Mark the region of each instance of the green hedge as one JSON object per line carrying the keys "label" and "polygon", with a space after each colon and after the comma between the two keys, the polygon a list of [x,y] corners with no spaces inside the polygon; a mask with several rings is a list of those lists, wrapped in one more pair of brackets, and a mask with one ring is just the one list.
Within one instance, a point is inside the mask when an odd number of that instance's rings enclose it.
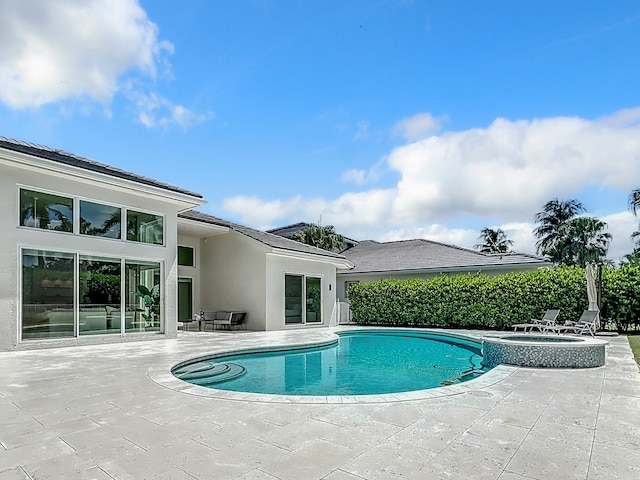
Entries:
{"label": "green hedge", "polygon": [[[564,267],[490,277],[482,274],[451,276],[442,276],[429,280],[414,279],[406,280],[385,280],[373,283],[359,283],[350,285],[349,296],[354,322],[361,324],[461,328],[478,328],[505,329],[516,323],[528,322],[532,318],[540,318],[548,308],[560,308],[559,321],[578,318],[588,306],[584,268]],[[603,272],[603,317],[635,323],[640,315],[640,267],[626,267],[621,269],[605,268]]]}

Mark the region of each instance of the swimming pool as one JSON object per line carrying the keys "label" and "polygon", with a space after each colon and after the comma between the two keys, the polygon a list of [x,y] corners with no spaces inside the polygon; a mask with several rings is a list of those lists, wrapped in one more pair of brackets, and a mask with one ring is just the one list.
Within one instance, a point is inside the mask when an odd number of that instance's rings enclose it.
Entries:
{"label": "swimming pool", "polygon": [[360,331],[339,333],[338,340],[322,347],[289,349],[277,351],[260,351],[235,355],[216,355],[183,362],[172,369],[173,375],[189,383],[222,390],[283,395],[317,396],[350,395],[370,395],[423,390],[462,382],[476,377],[485,371],[482,366],[481,343],[468,338],[436,333],[401,331]]}

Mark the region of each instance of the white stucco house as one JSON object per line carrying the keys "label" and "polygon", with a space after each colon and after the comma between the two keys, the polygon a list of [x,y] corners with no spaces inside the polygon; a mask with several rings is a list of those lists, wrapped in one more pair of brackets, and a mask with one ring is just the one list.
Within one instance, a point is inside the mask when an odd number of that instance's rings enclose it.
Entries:
{"label": "white stucco house", "polygon": [[58,150],[0,137],[0,312],[0,351],[31,348],[176,337],[179,320],[200,311],[235,310],[247,312],[245,324],[251,330],[306,328],[336,324],[336,272],[353,266],[343,255],[327,252],[267,233],[245,227],[191,210],[206,204],[202,195]]}

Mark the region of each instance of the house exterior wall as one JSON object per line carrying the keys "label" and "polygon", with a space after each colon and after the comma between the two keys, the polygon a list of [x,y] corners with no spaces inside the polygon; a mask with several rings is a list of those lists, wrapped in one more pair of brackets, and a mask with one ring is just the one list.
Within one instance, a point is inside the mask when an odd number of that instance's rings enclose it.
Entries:
{"label": "house exterior wall", "polygon": [[[71,345],[120,341],[143,337],[147,338],[151,334],[91,335],[61,339],[19,341],[21,311],[21,248],[66,252],[77,254],[159,262],[161,266],[162,318],[161,332],[167,337],[176,336],[177,300],[177,213],[179,204],[154,195],[113,183],[101,182],[55,172],[55,168],[47,170],[13,164],[4,160],[0,162],[0,223],[2,230],[0,237],[0,310],[3,314],[0,320],[0,351],[22,348]],[[164,215],[164,245],[154,245],[61,232],[19,226],[19,190],[21,186],[28,189],[53,193],[76,198]],[[123,225],[122,230],[126,238],[126,229]]]}
{"label": "house exterior wall", "polygon": [[[336,268],[334,264],[290,256],[271,254],[267,255],[267,321],[266,330],[277,330],[301,328],[312,328],[324,326],[332,326],[336,324]],[[322,322],[316,323],[285,325],[285,274],[293,274],[317,277],[321,277],[322,313]]]}
{"label": "house exterior wall", "polygon": [[192,281],[192,310],[194,314],[199,313],[201,308],[203,307],[201,299],[201,291],[200,287],[201,283],[200,279],[201,265],[201,256],[202,252],[201,245],[201,239],[196,237],[185,235],[178,232],[178,246],[184,246],[194,248],[194,266],[190,266],[178,265],[178,278],[190,278]]}
{"label": "house exterior wall", "polygon": [[247,330],[266,330],[266,249],[259,243],[231,230],[229,233],[213,237],[200,241],[201,260],[200,267],[200,306],[206,311],[230,310],[235,311],[244,311],[248,314],[245,320]]}

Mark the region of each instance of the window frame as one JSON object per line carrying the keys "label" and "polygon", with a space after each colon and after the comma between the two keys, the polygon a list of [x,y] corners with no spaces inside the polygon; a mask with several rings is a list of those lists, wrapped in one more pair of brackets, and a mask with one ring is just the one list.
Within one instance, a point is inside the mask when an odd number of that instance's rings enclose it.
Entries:
{"label": "window frame", "polygon": [[[195,268],[196,266],[196,249],[194,246],[188,245],[180,245],[180,243],[177,247],[177,263],[179,267],[184,267]],[[183,249],[190,249],[191,251],[191,259],[192,263],[190,264],[184,264],[180,263],[180,251],[181,247]]]}
{"label": "window frame", "polygon": [[[283,307],[284,327],[307,326],[325,326],[324,309],[324,295],[323,291],[324,279],[324,275],[313,273],[304,273],[284,272],[283,295],[284,302]],[[301,322],[291,322],[287,323],[286,309],[287,305],[286,277],[300,277],[302,282],[301,289]],[[320,320],[309,321],[307,317],[308,313],[308,303],[309,299],[308,294],[307,280],[311,278],[319,280],[319,290],[320,294],[319,309]]]}
{"label": "window frame", "polygon": [[[64,234],[109,241],[122,242],[158,247],[167,247],[167,215],[164,213],[116,203],[107,202],[79,195],[65,193],[20,183],[16,185],[16,228],[32,231],[47,232],[57,234]],[[44,229],[22,225],[21,216],[21,190],[26,190],[47,195],[53,195],[72,200],[72,232],[48,229]],[[80,208],[81,202],[87,202],[120,209],[120,238],[113,238],[102,236],[89,235],[80,233]],[[152,243],[132,240],[128,240],[127,223],[128,217],[126,213],[130,211],[158,217],[162,220],[162,243]]]}
{"label": "window frame", "polygon": [[[125,230],[123,221],[125,216],[124,212],[127,207],[120,205],[107,202],[98,201],[82,197],[77,198],[78,203],[77,210],[77,222],[74,220],[74,226],[77,224],[77,234],[83,237],[99,238],[100,239],[114,241],[126,241],[123,234]],[[115,238],[85,234],[81,232],[81,206],[82,202],[92,203],[98,205],[120,209],[120,238]]]}
{"label": "window frame", "polygon": [[[166,246],[166,215],[161,213],[153,212],[148,210],[140,209],[132,207],[124,207],[124,223],[123,225],[124,235],[121,236],[124,237],[124,241],[136,244],[160,246]],[[129,220],[129,212],[135,212],[141,214],[150,215],[158,217],[162,220],[162,243],[149,242],[134,240],[129,240],[128,224]]]}
{"label": "window frame", "polygon": [[[92,251],[28,244],[18,244],[17,248],[18,262],[17,268],[18,272],[17,337],[18,343],[50,342],[64,342],[77,341],[81,338],[119,337],[124,338],[134,335],[149,335],[166,334],[166,321],[165,298],[166,292],[165,269],[165,259],[161,258],[99,253]],[[43,252],[49,252],[73,256],[73,315],[74,327],[72,336],[57,336],[37,338],[23,338],[24,294],[23,251],[32,250]],[[103,334],[80,334],[80,311],[81,307],[80,298],[80,265],[81,257],[98,257],[106,261],[112,260],[120,265],[120,331]],[[127,302],[126,281],[125,277],[126,271],[125,267],[127,262],[132,263],[157,263],[159,267],[160,297],[159,313],[160,317],[159,330],[149,331],[126,331],[126,310]]]}
{"label": "window frame", "polygon": [[[43,189],[21,184],[17,184],[16,199],[16,216],[17,218],[16,223],[18,228],[25,229],[30,231],[47,232],[58,234],[74,235],[76,228],[76,215],[77,211],[76,198],[75,196],[48,189]],[[71,217],[72,227],[71,231],[57,230],[32,226],[22,225],[22,190],[38,193],[45,195],[51,195],[71,200],[72,204],[71,210],[72,208]]]}

